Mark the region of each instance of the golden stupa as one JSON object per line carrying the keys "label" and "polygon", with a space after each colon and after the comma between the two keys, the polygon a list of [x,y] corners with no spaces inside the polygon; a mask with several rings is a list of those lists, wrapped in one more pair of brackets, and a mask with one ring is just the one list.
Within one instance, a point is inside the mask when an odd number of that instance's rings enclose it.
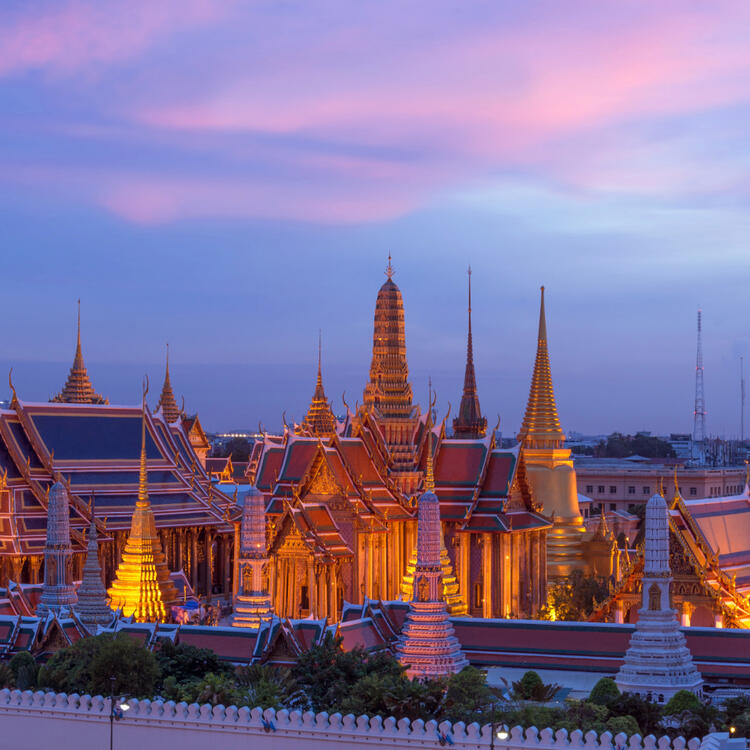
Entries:
{"label": "golden stupa", "polygon": [[138,497],[132,518],[130,533],[114,579],[109,589],[110,607],[114,610],[121,610],[124,616],[134,616],[137,622],[166,621],[167,607],[177,599],[176,589],[171,579],[156,529],[154,515],[149,501],[147,481],[145,395],[144,393],[144,412],[142,424],[142,440]]}

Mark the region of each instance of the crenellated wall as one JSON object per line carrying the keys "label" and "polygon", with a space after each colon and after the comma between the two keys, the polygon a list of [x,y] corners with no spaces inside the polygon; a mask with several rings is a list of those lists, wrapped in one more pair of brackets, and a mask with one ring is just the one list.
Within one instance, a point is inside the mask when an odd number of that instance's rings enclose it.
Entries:
{"label": "crenellated wall", "polygon": [[[376,746],[384,750],[407,748],[433,748],[446,745],[465,750],[490,746],[490,725],[470,724],[428,721],[333,714],[266,709],[217,706],[131,699],[124,719],[114,724],[114,749],[161,750],[178,746],[181,750],[204,750],[209,742],[223,750],[247,750],[251,741],[253,750],[330,750],[332,744]],[[45,750],[52,747],[62,750],[99,750],[109,742],[109,698],[2,689],[0,693],[0,747]],[[633,736],[604,734],[545,730],[515,727],[507,740],[494,742],[498,750],[519,750],[523,748],[538,750],[685,750],[733,750],[744,747],[744,740],[728,740],[727,735],[713,734],[701,740],[695,738],[690,740]]]}

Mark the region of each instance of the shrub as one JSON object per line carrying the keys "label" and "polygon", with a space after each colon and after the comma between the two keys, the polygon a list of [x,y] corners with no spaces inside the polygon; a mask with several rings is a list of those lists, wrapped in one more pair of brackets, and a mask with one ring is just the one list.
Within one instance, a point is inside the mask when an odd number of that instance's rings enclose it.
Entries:
{"label": "shrub", "polygon": [[161,641],[156,656],[163,677],[174,676],[179,684],[193,679],[200,680],[210,673],[217,674],[230,674],[233,670],[232,666],[220,660],[218,656],[212,650],[185,644],[176,645],[171,641],[165,639]]}
{"label": "shrub", "polygon": [[9,666],[14,675],[15,685],[17,689],[22,690],[32,689],[36,687],[39,668],[33,656],[28,651],[20,651],[13,656],[9,662]]}
{"label": "shrub", "polygon": [[629,736],[640,733],[640,730],[638,724],[633,716],[628,715],[622,716],[610,717],[607,721],[605,727],[607,731],[611,732],[613,736],[615,736],[620,733],[624,733]]}
{"label": "shrub", "polygon": [[669,716],[679,715],[686,711],[693,712],[700,712],[703,706],[699,698],[692,692],[683,689],[675,693],[665,706],[663,711],[664,715]]}
{"label": "shrub", "polygon": [[635,694],[626,692],[622,694],[608,706],[611,716],[631,716],[637,722],[642,736],[650,734],[658,735],[662,730],[661,726],[662,712],[661,708],[658,704],[647,701]]}
{"label": "shrub", "polygon": [[536,671],[527,671],[518,682],[512,683],[513,690],[513,694],[517,699],[538,701],[543,702],[551,700],[559,689],[559,685],[554,684],[546,685]]}
{"label": "shrub", "polygon": [[8,663],[0,662],[0,688],[15,688],[15,677]]}
{"label": "shrub", "polygon": [[601,678],[595,685],[590,694],[589,701],[598,705],[608,706],[620,696],[620,692],[614,680],[610,678]]}

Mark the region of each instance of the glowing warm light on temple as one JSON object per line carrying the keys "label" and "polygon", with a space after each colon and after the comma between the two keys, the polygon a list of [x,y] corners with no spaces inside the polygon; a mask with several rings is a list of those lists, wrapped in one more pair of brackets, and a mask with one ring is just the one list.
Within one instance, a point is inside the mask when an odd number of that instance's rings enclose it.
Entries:
{"label": "glowing warm light on temple", "polygon": [[115,577],[109,590],[110,606],[113,610],[121,610],[124,616],[134,616],[137,622],[166,621],[166,605],[177,599],[176,590],[169,576],[169,572],[156,529],[154,515],[149,501],[147,483],[145,404],[144,397],[144,415],[142,425],[142,439],[138,498],[132,519],[130,533]]}

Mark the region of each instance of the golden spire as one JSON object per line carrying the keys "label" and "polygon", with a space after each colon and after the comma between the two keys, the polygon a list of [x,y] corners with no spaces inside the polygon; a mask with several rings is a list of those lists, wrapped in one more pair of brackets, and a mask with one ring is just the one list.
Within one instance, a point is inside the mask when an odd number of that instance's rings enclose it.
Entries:
{"label": "golden spire", "polygon": [[169,366],[169,345],[167,342],[166,347],[166,364],[165,377],[160,397],[156,407],[157,410],[161,408],[163,416],[168,423],[176,422],[179,418],[180,414],[180,409],[178,408],[171,384]]}
{"label": "golden spire", "polygon": [[434,492],[435,485],[434,476],[432,450],[432,411],[434,403],[431,387],[431,377],[429,381],[428,412],[426,424],[427,434],[427,453],[425,474],[424,481],[424,488],[425,492]]}
{"label": "golden spire", "polygon": [[413,417],[412,390],[408,378],[408,367],[406,353],[403,299],[400,290],[392,279],[394,271],[390,254],[386,271],[387,280],[378,291],[374,318],[373,337],[373,352],[370,371],[370,379],[364,390],[364,407],[369,410],[377,409],[379,416],[387,418],[409,418]]}
{"label": "golden spire", "polygon": [[664,497],[663,479],[660,475],[659,479],[658,494]]}
{"label": "golden spire", "polygon": [[544,294],[544,286],[542,286],[540,307],[537,351],[529,397],[526,412],[518,439],[524,443],[526,448],[562,448],[565,438],[561,428],[556,407],[548,352]]}
{"label": "golden spire", "polygon": [[105,404],[109,402],[94,391],[85,366],[82,354],[81,337],[80,298],[77,303],[78,307],[77,316],[77,341],[73,364],[66,382],[61,392],[52,398],[51,402],[80,403]]}
{"label": "golden spire", "polygon": [[146,395],[148,391],[148,378],[145,379],[143,395],[142,432],[138,494],[132,518],[130,532],[115,577],[109,590],[110,605],[113,610],[121,609],[124,616],[134,615],[137,622],[165,621],[168,606],[177,600],[177,591],[171,579],[156,528],[155,521],[148,494],[148,475],[146,441]]}
{"label": "golden spire", "polygon": [[467,349],[463,392],[457,416],[453,421],[454,437],[463,438],[480,438],[485,436],[487,431],[487,419],[482,416],[477,393],[476,378],[473,357],[473,352],[471,292],[471,269],[469,265],[468,270],[468,324]]}
{"label": "golden spire", "polygon": [[673,478],[674,488],[674,492],[673,501],[676,502],[681,498],[681,495],[678,483],[677,471],[677,467],[675,464],[674,469]]}
{"label": "golden spire", "polygon": [[322,333],[319,329],[318,356],[318,364],[316,385],[312,399],[306,415],[297,431],[302,434],[320,437],[332,436],[336,434],[336,420],[325,394],[322,381]]}

